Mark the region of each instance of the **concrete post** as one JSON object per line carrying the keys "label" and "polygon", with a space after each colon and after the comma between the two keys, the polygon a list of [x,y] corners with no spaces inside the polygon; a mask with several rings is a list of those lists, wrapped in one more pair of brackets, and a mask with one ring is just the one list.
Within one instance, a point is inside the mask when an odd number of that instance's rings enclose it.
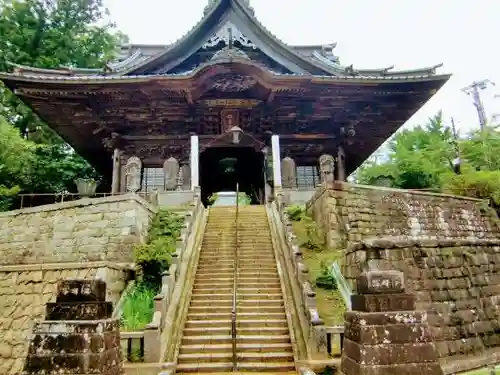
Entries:
{"label": "concrete post", "polygon": [[191,138],[190,162],[191,172],[191,189],[194,191],[199,185],[199,139],[197,135],[193,135]]}
{"label": "concrete post", "polygon": [[281,188],[282,184],[281,177],[281,163],[280,150],[279,135],[272,135],[271,141],[272,145],[273,168],[273,173],[274,185],[275,191],[277,188]]}

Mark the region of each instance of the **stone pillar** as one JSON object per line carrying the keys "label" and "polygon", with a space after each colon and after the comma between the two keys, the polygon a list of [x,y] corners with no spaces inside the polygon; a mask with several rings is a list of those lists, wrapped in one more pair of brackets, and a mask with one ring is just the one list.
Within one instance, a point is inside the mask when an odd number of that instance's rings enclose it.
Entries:
{"label": "stone pillar", "polygon": [[179,171],[179,164],[176,158],[170,157],[164,163],[163,168],[165,175],[165,190],[169,191],[176,190],[177,186]]}
{"label": "stone pillar", "polygon": [[330,186],[334,181],[335,161],[332,155],[325,154],[320,156],[319,160],[320,170],[320,174],[321,182],[326,186]]}
{"label": "stone pillar", "polygon": [[121,153],[119,149],[115,148],[113,154],[112,160],[113,160],[112,182],[112,188],[111,190],[112,194],[117,194],[120,190],[120,169],[121,171],[120,155]]}
{"label": "stone pillar", "polygon": [[181,171],[181,175],[182,185],[180,186],[180,190],[182,190],[187,191],[191,189],[191,172],[190,163],[185,161],[182,165]]}
{"label": "stone pillar", "polygon": [[293,159],[289,157],[285,157],[282,161],[282,183],[284,188],[296,188],[297,186],[296,173],[296,165]]}
{"label": "stone pillar", "polygon": [[345,313],[345,326],[344,343],[341,366],[341,374],[346,375],[403,374],[412,375],[443,375],[436,349],[433,343],[430,328],[427,322],[427,311],[416,312],[416,295],[405,292],[404,281],[404,276],[402,272],[391,270],[378,270],[379,265],[385,265],[381,259],[372,259],[367,262],[369,266],[357,279],[357,290],[358,294],[351,297],[352,305],[352,311]]}
{"label": "stone pillar", "polygon": [[345,160],[345,154],[344,149],[342,145],[338,145],[337,156],[337,180],[342,181],[346,181],[347,175],[346,177]]}
{"label": "stone pillar", "polygon": [[135,156],[131,156],[127,161],[125,171],[126,176],[125,177],[126,192],[138,192],[141,188],[141,181],[142,163],[140,159]]}
{"label": "stone pillar", "polygon": [[271,141],[272,143],[272,150],[273,166],[273,170],[274,188],[281,188],[282,184],[281,177],[281,167],[280,148],[279,135],[272,135]]}
{"label": "stone pillar", "polygon": [[199,185],[199,139],[197,135],[193,135],[191,138],[190,162],[191,174],[191,190],[195,190]]}

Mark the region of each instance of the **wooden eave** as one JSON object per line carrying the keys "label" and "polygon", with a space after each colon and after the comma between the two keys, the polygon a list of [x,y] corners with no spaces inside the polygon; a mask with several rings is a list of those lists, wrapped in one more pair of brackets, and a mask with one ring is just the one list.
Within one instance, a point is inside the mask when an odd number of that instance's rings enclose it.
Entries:
{"label": "wooden eave", "polygon": [[[315,115],[331,122],[334,127],[359,123],[358,137],[351,149],[347,149],[348,171],[352,171],[391,135],[449,79],[450,75],[407,76],[403,77],[352,77],[281,75],[272,73],[250,60],[231,61],[206,64],[188,75],[102,76],[89,77],[30,75],[11,73],[0,73],[0,79],[85,158],[95,165],[101,163],[110,164],[109,153],[102,144],[103,137],[110,135],[101,129],[108,127],[118,129],[129,121],[134,124],[153,124],[157,115],[152,106],[140,104],[159,102],[163,107],[175,112],[179,123],[188,117],[189,108],[196,105],[198,99],[203,99],[203,89],[193,98],[192,92],[203,86],[216,68],[223,73],[229,68],[251,76],[256,80],[262,94],[269,93],[268,105],[281,113],[282,118],[287,114],[289,103],[307,101],[321,107],[325,101],[335,102],[335,108]],[[307,157],[308,146],[322,143],[335,144],[328,137],[336,138],[334,134],[308,132],[304,131],[283,135],[283,147],[293,151],[294,147],[304,147],[303,157]],[[88,106],[98,107],[102,104],[111,111],[103,113]],[[190,133],[186,130],[184,142],[188,141]],[[165,93],[175,100],[170,102]],[[379,114],[381,105],[384,112]],[[103,103],[103,98],[109,102]]]}

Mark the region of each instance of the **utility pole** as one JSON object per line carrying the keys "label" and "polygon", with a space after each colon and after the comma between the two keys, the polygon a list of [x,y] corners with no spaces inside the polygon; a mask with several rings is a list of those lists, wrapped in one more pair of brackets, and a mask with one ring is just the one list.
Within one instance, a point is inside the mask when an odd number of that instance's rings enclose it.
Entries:
{"label": "utility pole", "polygon": [[471,95],[473,99],[473,103],[476,108],[478,114],[480,126],[481,130],[483,130],[487,123],[487,119],[483,103],[482,103],[480,95],[480,90],[486,89],[490,85],[496,85],[488,79],[485,79],[480,81],[475,81],[470,85],[466,87],[462,88],[462,91],[468,95]]}
{"label": "utility pole", "polygon": [[454,118],[452,116],[451,120],[451,124],[453,140],[453,145],[455,152],[455,158],[452,162],[452,166],[455,173],[455,174],[460,175],[461,173],[461,163],[460,152],[458,142],[458,133],[455,126]]}

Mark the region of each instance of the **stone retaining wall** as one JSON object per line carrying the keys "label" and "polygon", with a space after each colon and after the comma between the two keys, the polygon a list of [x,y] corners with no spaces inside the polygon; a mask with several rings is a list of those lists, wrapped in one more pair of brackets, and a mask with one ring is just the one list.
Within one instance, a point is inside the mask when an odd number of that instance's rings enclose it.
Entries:
{"label": "stone retaining wall", "polygon": [[420,192],[412,192],[403,190],[365,186],[336,182],[329,189],[319,188],[314,196],[307,204],[308,209],[325,234],[328,245],[332,247],[343,248],[349,243],[379,236],[406,236],[428,238],[453,238],[462,239],[485,238],[499,238],[500,232],[496,215],[483,201],[462,197]]}
{"label": "stone retaining wall", "polygon": [[441,361],[453,363],[456,358],[472,357],[484,357],[484,364],[491,360],[486,353],[500,348],[500,231],[497,214],[484,201],[447,195],[354,185],[343,183],[334,183],[329,189],[321,188],[307,204],[307,208],[321,228],[330,247],[346,250],[341,270],[356,293],[356,279],[367,266],[381,258],[384,262],[375,264],[377,268],[397,270],[404,273],[408,292],[416,295],[418,308],[428,313],[433,339]]}
{"label": "stone retaining wall", "polygon": [[428,320],[432,327],[432,335],[440,358],[468,355],[479,356],[493,348],[500,346],[499,324],[500,320],[500,239],[438,240],[424,240],[405,238],[381,238],[379,239],[365,240],[360,243],[348,246],[346,253],[346,278],[354,285],[354,280],[361,272],[362,265],[369,264],[370,253],[376,252],[377,256],[387,261],[391,268],[403,272],[408,293],[416,294],[418,309],[428,312]]}
{"label": "stone retaining wall", "polygon": [[148,203],[136,195],[126,195],[92,199],[86,199],[0,213],[0,265],[105,261],[132,262],[132,248],[133,244],[143,241],[147,235],[148,224],[155,209]]}

